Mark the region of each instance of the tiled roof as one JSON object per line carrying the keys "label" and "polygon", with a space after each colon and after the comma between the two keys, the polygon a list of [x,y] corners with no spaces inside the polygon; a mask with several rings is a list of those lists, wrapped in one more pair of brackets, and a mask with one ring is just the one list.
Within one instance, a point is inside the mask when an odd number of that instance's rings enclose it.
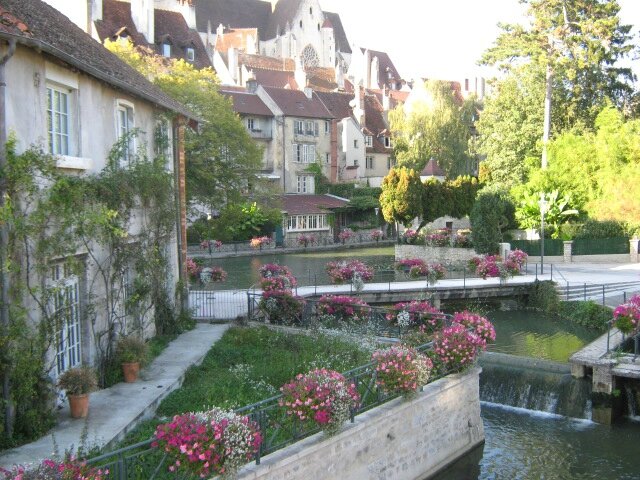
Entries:
{"label": "tiled roof", "polygon": [[272,70],[268,69],[252,68],[250,70],[253,74],[258,84],[264,86],[280,88],[287,88],[296,90],[298,89],[298,85],[295,79],[293,72]]}
{"label": "tiled roof", "polygon": [[258,38],[258,32],[257,28],[234,28],[224,31],[223,35],[217,35],[215,47],[216,51],[223,53],[227,52],[231,47],[239,50],[245,50],[250,39],[253,39],[253,42],[257,42]]}
{"label": "tiled roof", "polygon": [[[401,77],[392,61],[387,53],[373,50],[369,50],[370,56],[370,60],[371,62],[375,56],[378,60],[378,78],[381,84],[376,87],[382,87],[383,84],[392,89],[397,89],[398,85],[401,81]],[[362,49],[363,53],[366,49]]]}
{"label": "tiled roof", "polygon": [[310,100],[303,91],[284,89],[269,87],[263,87],[265,91],[283,112],[285,116],[309,118],[315,118],[330,119],[334,117],[326,108],[315,91]]}
{"label": "tiled roof", "polygon": [[328,12],[324,12],[325,19],[329,21],[333,27],[334,31],[334,36],[336,43],[336,50],[340,52],[347,53],[352,53],[346,34],[339,15],[336,13]]}
{"label": "tiled roof", "polygon": [[432,157],[427,163],[424,168],[420,175],[421,176],[446,176],[445,172],[438,164],[436,160]]}
{"label": "tiled roof", "polygon": [[335,118],[340,119],[348,118],[353,116],[353,110],[350,104],[354,98],[353,94],[334,92],[315,92],[327,109]]}
{"label": "tiled roof", "polygon": [[[194,114],[164,93],[136,71],[109,51],[78,27],[65,16],[54,8],[40,0],[0,0],[0,7],[3,11],[3,27],[0,31],[0,38],[13,38],[20,44],[30,47],[56,58],[114,87],[119,88],[137,97],[182,114],[190,118],[196,118]],[[7,12],[19,17],[19,22],[12,22],[13,26],[6,26],[4,22],[9,23]],[[24,31],[21,23],[28,28]]]}
{"label": "tiled roof", "polygon": [[290,215],[311,214],[317,214],[328,213],[333,209],[344,207],[349,204],[349,200],[329,195],[314,195],[292,194],[285,194],[283,197],[283,210]]}
{"label": "tiled roof", "polygon": [[260,55],[246,54],[239,54],[239,64],[244,65],[249,69],[254,68],[258,68],[276,70],[282,70],[292,72],[295,70],[295,63],[293,59],[289,58],[282,59]]}
{"label": "tiled roof", "polygon": [[207,32],[209,22],[213,33],[221,23],[224,27],[237,28],[257,28],[262,36],[267,29],[272,8],[270,2],[257,0],[199,0],[195,2],[196,12],[196,22],[197,30],[201,32]]}
{"label": "tiled roof", "polygon": [[276,38],[279,32],[281,35],[285,30],[287,23],[291,25],[301,5],[301,0],[278,0],[272,13],[269,20],[268,26],[265,32],[261,32],[261,39],[266,40]]}
{"label": "tiled roof", "polygon": [[236,113],[272,117],[273,113],[255,93],[243,92],[235,90],[229,90],[225,87],[221,87],[220,92],[223,95],[232,99],[233,103],[233,108]]}
{"label": "tiled roof", "polygon": [[316,91],[335,91],[339,86],[335,80],[335,70],[330,67],[307,67],[306,70],[308,85]]}
{"label": "tiled roof", "polygon": [[7,34],[20,36],[31,37],[33,36],[29,29],[29,27],[17,17],[10,12],[6,10],[0,6],[0,31]]}
{"label": "tiled roof", "polygon": [[383,116],[383,108],[375,94],[367,93],[365,90],[363,99],[365,116],[364,127],[372,133],[373,140],[372,147],[367,147],[367,152],[382,153],[390,153],[393,149],[385,147],[383,143],[380,141],[379,136],[384,133],[386,137],[389,136],[388,129],[388,125]]}
{"label": "tiled roof", "polygon": [[169,39],[172,46],[172,57],[186,59],[186,47],[194,48],[194,65],[199,68],[210,67],[212,65],[200,36],[196,31],[189,28],[181,13],[158,9],[154,9],[154,43],[149,42],[136,28],[131,15],[131,3],[112,0],[103,0],[103,19],[95,22],[97,31],[101,40],[117,38],[124,29],[135,45],[150,47],[157,53],[161,53],[160,45],[165,39]]}

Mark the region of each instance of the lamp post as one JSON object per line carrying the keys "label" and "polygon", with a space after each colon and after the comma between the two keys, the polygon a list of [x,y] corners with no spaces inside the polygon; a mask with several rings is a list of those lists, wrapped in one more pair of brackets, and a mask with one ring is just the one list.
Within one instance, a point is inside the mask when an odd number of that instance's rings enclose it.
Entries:
{"label": "lamp post", "polygon": [[544,274],[544,216],[547,210],[548,206],[548,202],[545,198],[544,193],[541,193],[539,203],[541,218],[541,227],[540,231],[541,249],[540,255],[541,261],[541,275]]}

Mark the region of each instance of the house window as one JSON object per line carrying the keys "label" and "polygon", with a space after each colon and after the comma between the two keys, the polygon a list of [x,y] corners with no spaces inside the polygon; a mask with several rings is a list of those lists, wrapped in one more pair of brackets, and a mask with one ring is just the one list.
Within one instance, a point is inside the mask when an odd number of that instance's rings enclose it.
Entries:
{"label": "house window", "polygon": [[354,148],[357,149],[358,147],[358,140],[356,139],[354,139],[353,144],[354,144]]}
{"label": "house window", "polygon": [[328,134],[330,131],[330,121],[326,120],[325,121],[325,134]]}
{"label": "house window", "polygon": [[171,157],[172,133],[169,121],[164,118],[157,120],[155,131],[154,148],[155,156],[164,156],[167,158]]}
{"label": "house window", "polygon": [[117,137],[120,139],[124,139],[124,144],[122,145],[121,160],[122,163],[126,163],[130,162],[134,154],[135,146],[133,135],[134,125],[134,109],[132,104],[125,101],[119,100],[117,104],[116,114],[117,126]]}
{"label": "house window", "polygon": [[295,120],[294,123],[294,133],[296,134],[303,135],[304,133],[304,122],[299,120]]}
{"label": "house window", "polygon": [[252,131],[257,132],[261,131],[260,128],[260,123],[258,119],[252,118],[247,118],[247,125],[248,129]]}
{"label": "house window", "polygon": [[293,144],[293,154],[294,162],[303,163],[314,163],[316,153],[315,149],[315,145],[311,144]]}
{"label": "house window", "polygon": [[395,160],[391,157],[387,157],[387,169],[391,170],[390,169],[395,166]]}
{"label": "house window", "polygon": [[373,137],[370,135],[366,135],[365,138],[365,145],[368,147],[372,147],[373,145]]}
{"label": "house window", "polygon": [[171,44],[167,42],[163,42],[161,46],[161,50],[162,56],[166,57],[170,57],[171,55]]}
{"label": "house window", "polygon": [[326,153],[325,156],[325,163],[328,164],[330,163],[330,153]]}
{"label": "house window", "polygon": [[315,214],[313,215],[293,215],[288,217],[287,226],[287,231],[314,230],[329,230],[329,223],[326,214]]}
{"label": "house window", "polygon": [[194,62],[195,58],[195,53],[194,48],[188,47],[186,49],[186,57],[189,62]]}
{"label": "house window", "polygon": [[387,148],[390,148],[391,146],[391,142],[390,137],[384,136],[382,138],[384,146]]}
{"label": "house window", "polygon": [[298,175],[297,178],[297,193],[301,193],[314,194],[314,177],[311,175]]}
{"label": "house window", "polygon": [[81,365],[81,342],[79,284],[78,277],[72,273],[66,264],[57,264],[50,269],[49,282],[52,291],[51,308],[56,327],[55,331],[56,353],[56,372],[58,376],[68,369]]}
{"label": "house window", "polygon": [[374,168],[374,158],[371,156],[367,156],[366,159],[366,169],[368,169],[370,170]]}
{"label": "house window", "polygon": [[311,136],[315,136],[317,137],[319,133],[319,130],[317,122],[310,121],[306,121],[304,126],[305,128],[305,134]]}
{"label": "house window", "polygon": [[354,159],[354,167],[358,167],[359,165],[359,161],[358,159]]}
{"label": "house window", "polygon": [[71,124],[70,109],[70,96],[68,92],[49,85],[47,88],[47,112],[48,134],[49,152],[54,155],[70,155],[70,128]]}

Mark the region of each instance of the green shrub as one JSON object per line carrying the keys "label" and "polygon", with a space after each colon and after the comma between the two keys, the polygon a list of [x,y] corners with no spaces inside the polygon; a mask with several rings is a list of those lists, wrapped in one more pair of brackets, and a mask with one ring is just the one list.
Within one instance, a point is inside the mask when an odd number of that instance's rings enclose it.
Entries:
{"label": "green shrub", "polygon": [[624,224],[620,222],[611,220],[604,221],[592,220],[587,220],[576,233],[575,238],[583,238],[587,239],[596,238],[615,238],[628,236]]}
{"label": "green shrub", "polygon": [[572,301],[570,302],[561,302],[558,315],[575,323],[589,328],[604,331],[607,327],[607,322],[612,318],[612,312],[610,308],[599,304],[593,301]]}
{"label": "green shrub", "polygon": [[560,305],[560,301],[558,293],[553,282],[549,281],[536,281],[530,286],[527,303],[527,307],[553,314],[557,313]]}
{"label": "green shrub", "polygon": [[470,219],[472,230],[472,238],[474,246],[476,252],[482,254],[495,254],[498,250],[498,245],[503,239],[503,232],[515,225],[515,208],[512,202],[506,193],[497,189],[484,189],[478,193],[477,197],[470,214]]}

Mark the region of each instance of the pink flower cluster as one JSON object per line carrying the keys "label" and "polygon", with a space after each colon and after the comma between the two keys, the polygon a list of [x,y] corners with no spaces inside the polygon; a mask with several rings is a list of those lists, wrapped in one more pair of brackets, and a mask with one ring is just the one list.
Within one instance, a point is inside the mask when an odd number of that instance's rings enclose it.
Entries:
{"label": "pink flower cluster", "polygon": [[171,422],[159,425],[156,429],[153,447],[162,449],[171,459],[170,471],[191,474],[204,478],[218,474],[225,475],[235,470],[252,459],[262,443],[262,437],[257,426],[246,417],[218,409],[213,409],[207,412],[176,415]]}
{"label": "pink flower cluster", "polygon": [[196,280],[199,279],[199,275],[201,270],[201,266],[196,263],[193,259],[188,257],[186,261],[186,266],[187,272],[189,276],[192,280]]}
{"label": "pink flower cluster", "polygon": [[375,365],[376,377],[376,383],[380,389],[388,393],[397,393],[408,394],[416,391],[418,387],[426,383],[433,365],[430,359],[419,353],[413,348],[402,345],[398,345],[387,349],[377,350],[372,354],[372,361]]}
{"label": "pink flower cluster", "polygon": [[366,319],[370,310],[370,306],[363,301],[355,297],[345,296],[323,295],[319,300],[317,306],[317,311],[318,315],[330,315],[341,321],[353,321],[360,322]]}
{"label": "pink flower cluster", "polygon": [[500,256],[494,255],[486,255],[482,257],[475,257],[470,260],[469,267],[475,269],[476,274],[484,279],[488,277],[494,277],[507,278],[511,276],[519,274],[522,267],[526,262],[528,256],[525,252],[516,249],[510,252],[504,261]]}
{"label": "pink flower cluster", "polygon": [[271,244],[272,240],[271,237],[267,236],[263,236],[261,237],[255,237],[250,240],[250,246],[255,249],[262,248],[262,246]]}
{"label": "pink flower cluster", "polygon": [[261,287],[263,291],[282,290],[289,290],[297,286],[297,280],[289,268],[289,267],[270,263],[262,266],[259,271],[261,275]]}
{"label": "pink flower cluster", "polygon": [[613,313],[613,325],[623,333],[628,334],[639,330],[640,324],[640,295],[635,295],[629,299],[626,303],[617,306]]}
{"label": "pink flower cluster", "polygon": [[300,297],[294,296],[292,290],[297,285],[297,281],[288,267],[275,264],[265,264],[260,269],[261,278],[260,283],[263,292],[259,307],[269,318],[270,322],[287,324],[296,322],[303,308],[304,302]]}
{"label": "pink flower cluster", "polygon": [[401,259],[395,263],[395,269],[401,271],[410,271],[414,267],[426,267],[426,263],[424,260],[416,258],[409,258],[407,259]]}
{"label": "pink flower cluster", "polygon": [[77,480],[103,480],[109,478],[109,470],[86,466],[86,462],[82,462],[76,459],[72,455],[61,461],[56,461],[49,459],[43,460],[41,464],[35,467],[27,467],[18,465],[13,467],[11,471],[0,468],[0,474],[4,480],[52,479]]}
{"label": "pink flower cluster", "polygon": [[441,327],[445,318],[443,313],[427,301],[414,301],[408,302],[401,302],[394,305],[391,310],[386,316],[387,320],[393,325],[397,325],[399,321],[398,317],[403,312],[408,313],[408,326],[417,325],[425,325],[430,330],[434,330]]}
{"label": "pink flower cluster", "polygon": [[202,249],[211,249],[212,247],[218,250],[222,247],[223,243],[222,241],[218,240],[203,240],[200,245]]}
{"label": "pink flower cluster", "polygon": [[416,231],[412,229],[407,229],[402,233],[402,237],[401,237],[404,243],[409,244],[416,244],[420,237],[417,231]]}
{"label": "pink flower cluster", "polygon": [[311,245],[317,242],[317,239],[315,235],[307,235],[303,234],[299,236],[297,240],[298,244],[306,248],[309,245]]}
{"label": "pink flower cluster", "polygon": [[348,383],[344,376],[336,371],[324,369],[316,369],[304,374],[297,375],[293,381],[281,386],[282,397],[279,402],[281,406],[285,408],[288,415],[294,416],[301,421],[313,421],[326,431],[335,432],[349,418],[350,410],[357,407],[360,397],[354,384]]}
{"label": "pink flower cluster", "polygon": [[521,269],[525,264],[528,258],[528,254],[521,250],[516,249],[509,252],[507,256],[507,261],[510,261],[514,263],[518,266],[518,269]]}
{"label": "pink flower cluster", "polygon": [[501,257],[494,255],[486,255],[482,257],[474,257],[470,262],[471,265],[475,265],[475,270],[476,274],[484,279],[488,277],[500,277],[500,268],[499,264],[502,260]]}
{"label": "pink flower cluster", "polygon": [[436,333],[433,345],[433,350],[447,371],[454,371],[461,370],[472,364],[475,360],[478,349],[484,349],[487,343],[477,334],[468,330],[465,326],[454,322],[451,326],[445,327]]}
{"label": "pink flower cluster", "polygon": [[358,276],[362,281],[367,281],[372,279],[374,275],[373,269],[362,262],[357,260],[353,260],[348,262],[342,261],[332,262],[328,262],[325,267],[326,271],[333,283],[340,284],[354,280],[354,276]]}
{"label": "pink flower cluster", "polygon": [[210,267],[210,281],[215,282],[223,282],[225,281],[227,277],[227,273],[223,268],[218,266],[213,266],[215,267]]}
{"label": "pink flower cluster", "polygon": [[496,334],[494,326],[486,317],[467,311],[456,312],[453,317],[453,322],[473,330],[486,344],[495,341]]}
{"label": "pink flower cluster", "polygon": [[371,238],[377,242],[378,241],[384,237],[384,232],[383,234],[382,230],[375,230],[370,233]]}
{"label": "pink flower cluster", "polygon": [[427,246],[444,247],[449,246],[450,240],[450,234],[442,233],[434,233],[425,235],[425,242]]}
{"label": "pink flower cluster", "polygon": [[458,232],[453,238],[451,244],[453,247],[460,248],[468,248],[472,246],[472,243],[470,235]]}
{"label": "pink flower cluster", "polygon": [[349,228],[345,228],[338,234],[338,238],[344,243],[355,236],[355,233]]}

